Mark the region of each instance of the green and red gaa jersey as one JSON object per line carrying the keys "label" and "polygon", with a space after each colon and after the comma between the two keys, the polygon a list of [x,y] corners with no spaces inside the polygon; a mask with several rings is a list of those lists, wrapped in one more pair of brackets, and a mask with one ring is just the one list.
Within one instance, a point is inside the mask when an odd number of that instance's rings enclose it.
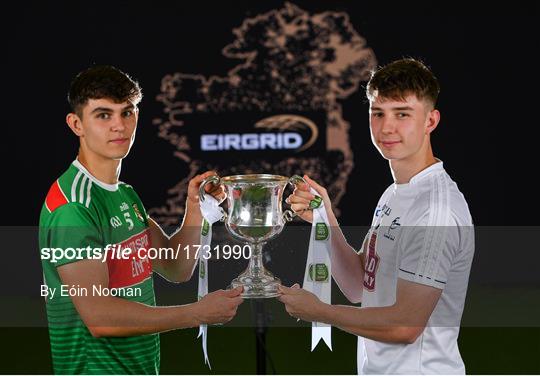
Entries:
{"label": "green and red gaa jersey", "polygon": [[[149,248],[151,242],[147,214],[138,196],[130,185],[120,183],[112,185],[101,182],[91,175],[76,159],[64,174],[52,184],[41,211],[39,240],[44,282],[50,290],[55,289],[56,293],[46,298],[46,304],[54,372],[58,374],[158,374],[160,361],[160,343],[158,334],[127,337],[110,337],[96,338],[91,335],[74,306],[68,289],[72,287],[63,285],[56,268],[67,263],[80,261],[75,250],[87,247],[105,251],[107,245],[135,250],[139,248]],[[134,252],[126,259],[115,257],[111,252],[106,258],[109,276],[109,288],[129,292],[117,297],[152,306],[156,306],[152,276],[152,266],[149,259]],[[65,254],[55,253],[53,258],[43,252],[44,248],[65,250]],[[87,291],[89,296],[96,291]],[[63,289],[67,294],[61,295]]]}

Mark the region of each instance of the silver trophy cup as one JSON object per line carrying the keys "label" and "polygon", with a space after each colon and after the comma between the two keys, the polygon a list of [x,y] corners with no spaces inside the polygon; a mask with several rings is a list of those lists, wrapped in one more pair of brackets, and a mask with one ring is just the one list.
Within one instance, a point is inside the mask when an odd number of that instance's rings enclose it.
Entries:
{"label": "silver trophy cup", "polygon": [[262,249],[265,243],[280,234],[286,222],[291,221],[296,214],[290,210],[282,211],[282,200],[283,192],[288,183],[292,185],[305,179],[296,175],[290,178],[278,175],[262,174],[252,174],[250,175],[238,175],[223,177],[213,176],[209,177],[201,184],[199,198],[204,201],[205,188],[206,184],[211,183],[224,186],[227,194],[228,212],[222,219],[228,231],[234,238],[251,246],[251,255],[247,269],[231,282],[232,289],[240,286],[244,287],[242,298],[269,298],[279,296],[278,287],[282,282],[263,266]]}

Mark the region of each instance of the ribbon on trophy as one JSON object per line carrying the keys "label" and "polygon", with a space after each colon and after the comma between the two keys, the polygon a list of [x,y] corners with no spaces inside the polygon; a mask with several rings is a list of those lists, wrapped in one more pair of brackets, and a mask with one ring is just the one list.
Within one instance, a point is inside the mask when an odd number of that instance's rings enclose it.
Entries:
{"label": "ribbon on trophy", "polygon": [[[329,226],[329,222],[322,198],[317,193],[312,187],[310,192],[315,195],[315,199],[311,200],[309,209],[313,209],[313,216],[312,227],[303,285],[304,289],[313,293],[322,301],[329,304],[331,303],[331,261],[330,257],[331,233]],[[312,322],[312,338],[311,351],[313,351],[321,339],[325,342],[329,349],[332,350],[331,335],[331,326],[324,323]]]}
{"label": "ribbon on trophy", "polygon": [[[223,210],[216,199],[210,195],[204,193],[204,199],[200,199],[200,207],[203,218],[202,222],[200,238],[200,246],[198,257],[198,265],[199,269],[198,278],[198,301],[208,293],[208,259],[204,256],[209,251],[212,238],[212,225],[222,219],[224,214]],[[208,356],[207,345],[207,324],[201,324],[199,328],[198,338],[202,336],[202,345],[205,361],[211,370],[211,367]]]}

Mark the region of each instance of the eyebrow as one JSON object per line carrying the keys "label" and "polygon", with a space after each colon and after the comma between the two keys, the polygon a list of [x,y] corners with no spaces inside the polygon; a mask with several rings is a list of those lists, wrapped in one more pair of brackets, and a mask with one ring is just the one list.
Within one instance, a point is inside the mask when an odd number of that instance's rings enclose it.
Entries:
{"label": "eyebrow", "polygon": [[[91,111],[91,114],[98,112],[114,112],[114,110],[110,108],[104,107],[98,107]],[[128,109],[133,109],[136,107],[132,104],[130,104],[126,106],[120,111],[130,110]]]}
{"label": "eyebrow", "polygon": [[[400,107],[392,107],[391,110],[394,111],[414,111],[414,109],[412,107],[408,106],[404,106]],[[383,109],[379,107],[371,107],[370,110],[373,111],[383,111]]]}

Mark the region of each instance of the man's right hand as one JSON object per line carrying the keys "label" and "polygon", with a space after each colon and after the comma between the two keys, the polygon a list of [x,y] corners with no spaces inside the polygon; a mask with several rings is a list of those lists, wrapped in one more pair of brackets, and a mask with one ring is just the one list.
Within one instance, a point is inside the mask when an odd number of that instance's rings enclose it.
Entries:
{"label": "man's right hand", "polygon": [[290,204],[293,211],[301,218],[306,221],[311,223],[313,220],[313,212],[310,208],[310,202],[316,197],[310,192],[310,188],[313,188],[322,199],[328,214],[331,212],[331,203],[326,189],[317,183],[306,175],[304,175],[304,178],[308,184],[302,183],[297,184],[292,194],[286,199],[286,203]]}
{"label": "man's right hand", "polygon": [[236,314],[238,306],[243,302],[243,298],[239,295],[244,291],[242,286],[229,290],[221,290],[215,291],[206,295],[194,305],[197,307],[197,319],[203,324],[222,324],[231,320]]}

